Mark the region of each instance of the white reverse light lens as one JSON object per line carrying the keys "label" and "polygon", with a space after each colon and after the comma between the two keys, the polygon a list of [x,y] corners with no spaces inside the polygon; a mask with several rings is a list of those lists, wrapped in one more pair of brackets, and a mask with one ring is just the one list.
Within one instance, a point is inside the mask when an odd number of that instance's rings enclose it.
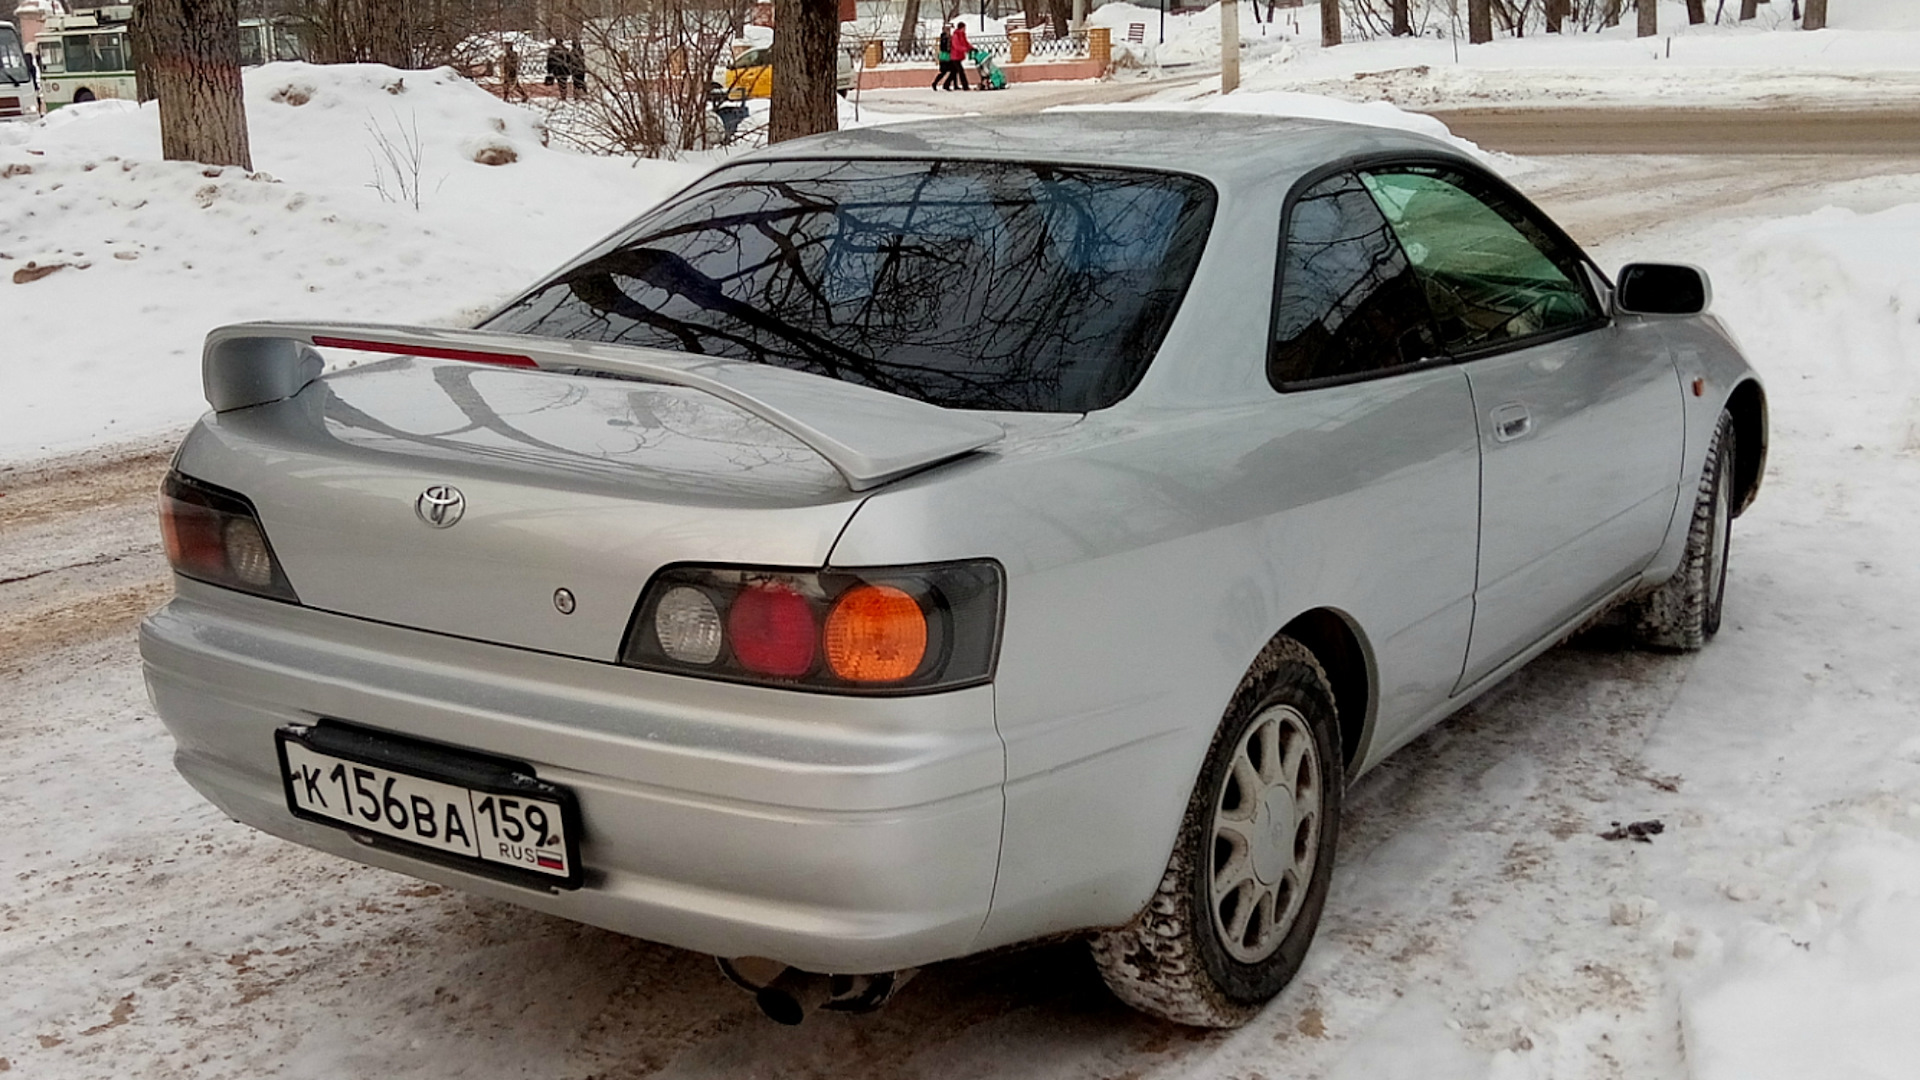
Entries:
{"label": "white reverse light lens", "polygon": [[224,525],[223,540],[229,571],[242,582],[255,587],[267,587],[273,583],[273,560],[260,529],[253,521],[241,518],[230,518]]}
{"label": "white reverse light lens", "polygon": [[722,632],[721,618],[713,602],[700,590],[685,585],[670,588],[661,598],[654,612],[654,627],[664,653],[673,660],[683,663],[704,665],[713,663],[720,655]]}

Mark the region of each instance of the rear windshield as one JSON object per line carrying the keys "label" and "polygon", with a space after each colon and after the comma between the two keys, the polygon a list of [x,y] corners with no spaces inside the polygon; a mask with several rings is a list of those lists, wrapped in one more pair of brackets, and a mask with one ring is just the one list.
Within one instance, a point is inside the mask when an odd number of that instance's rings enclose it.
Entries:
{"label": "rear windshield", "polygon": [[1185,292],[1214,214],[1213,189],[1197,178],[1127,170],[977,161],[804,161],[749,164],[724,169],[688,196],[638,222],[494,317],[488,329],[715,355],[813,372],[954,408],[1076,413],[1109,406],[1129,393],[1155,354]]}

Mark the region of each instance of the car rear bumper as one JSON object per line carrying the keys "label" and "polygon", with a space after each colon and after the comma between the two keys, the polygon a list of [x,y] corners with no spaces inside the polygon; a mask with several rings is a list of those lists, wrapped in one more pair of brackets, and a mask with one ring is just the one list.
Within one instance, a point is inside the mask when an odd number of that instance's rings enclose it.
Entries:
{"label": "car rear bumper", "polygon": [[[994,728],[992,687],[906,698],[849,698],[704,682],[415,631],[263,600],[177,578],[177,597],[142,623],[141,644],[150,696],[177,743],[176,767],[197,790],[238,821],[320,850],[654,941],[724,956],[760,955],[815,971],[865,974],[922,964],[969,953],[989,910],[1000,846],[1004,752]],[[581,807],[584,887],[567,893],[524,887],[356,842],[347,832],[295,818],[286,806],[274,745],[274,730],[323,718],[526,761],[542,778],[572,788]]]}

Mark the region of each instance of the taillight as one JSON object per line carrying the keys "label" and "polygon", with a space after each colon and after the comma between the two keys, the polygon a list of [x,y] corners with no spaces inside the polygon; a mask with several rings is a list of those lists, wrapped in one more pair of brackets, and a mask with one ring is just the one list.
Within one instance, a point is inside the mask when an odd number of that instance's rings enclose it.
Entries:
{"label": "taillight", "polygon": [[992,675],[1000,627],[1002,579],[999,564],[985,560],[922,566],[820,571],[678,566],[661,571],[642,594],[620,655],[628,666],[724,680],[847,693],[903,693],[947,689],[987,681]]}
{"label": "taillight", "polygon": [[252,505],[241,495],[173,472],[163,482],[160,503],[160,522],[166,554],[174,570],[186,577],[271,598],[298,603],[298,599],[279,564]]}

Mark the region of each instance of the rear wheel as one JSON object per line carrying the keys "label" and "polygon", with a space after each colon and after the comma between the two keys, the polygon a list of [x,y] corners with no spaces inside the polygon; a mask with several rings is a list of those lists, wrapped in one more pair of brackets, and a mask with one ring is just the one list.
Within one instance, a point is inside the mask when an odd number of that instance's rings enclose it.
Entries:
{"label": "rear wheel", "polygon": [[1716,426],[1699,484],[1681,565],[1672,578],[1655,591],[1632,602],[1628,613],[1636,640],[1647,647],[1691,652],[1700,649],[1716,634],[1721,624],[1730,541],[1735,435],[1730,414],[1722,413]]}
{"label": "rear wheel", "polygon": [[1143,912],[1124,928],[1099,934],[1091,947],[1096,964],[1113,993],[1131,1006],[1175,1022],[1210,1028],[1242,1025],[1291,980],[1304,958],[1325,900],[1332,867],[1343,781],[1334,699],[1329,681],[1312,653],[1293,639],[1280,638],[1237,692],[1208,753],[1159,888]]}
{"label": "rear wheel", "polygon": [[74,93],[72,99],[73,103],[84,103],[96,101],[96,96],[93,91],[87,88],[81,88]]}

